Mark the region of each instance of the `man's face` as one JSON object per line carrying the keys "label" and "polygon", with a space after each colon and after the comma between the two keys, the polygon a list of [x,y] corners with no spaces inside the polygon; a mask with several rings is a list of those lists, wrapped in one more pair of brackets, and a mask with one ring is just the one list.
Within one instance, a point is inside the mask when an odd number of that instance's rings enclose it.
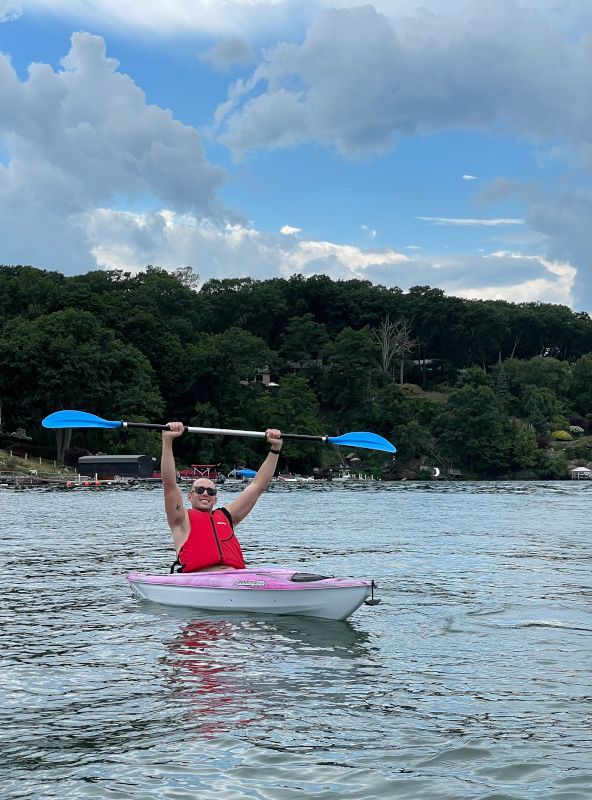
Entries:
{"label": "man's face", "polygon": [[212,481],[205,479],[200,479],[194,483],[188,495],[190,501],[193,508],[205,510],[209,510],[215,505],[217,493],[216,488]]}

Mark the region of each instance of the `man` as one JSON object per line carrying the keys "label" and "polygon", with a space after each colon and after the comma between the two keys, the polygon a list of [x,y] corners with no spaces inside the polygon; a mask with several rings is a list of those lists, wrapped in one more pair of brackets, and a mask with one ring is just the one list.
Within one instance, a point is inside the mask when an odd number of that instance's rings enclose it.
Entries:
{"label": "man", "polygon": [[192,508],[186,510],[176,479],[176,469],[173,452],[173,440],[184,433],[183,422],[168,422],[168,429],[162,432],[161,472],[167,521],[172,532],[174,545],[177,552],[177,560],[171,568],[171,573],[178,564],[178,572],[187,572],[238,569],[246,568],[239,542],[234,533],[234,529],[250,512],[269,484],[275,472],[283,442],[280,431],[276,429],[267,429],[265,437],[270,446],[270,451],[253,480],[236,499],[220,509],[215,508],[217,493],[216,485],[208,478],[195,479],[188,496]]}

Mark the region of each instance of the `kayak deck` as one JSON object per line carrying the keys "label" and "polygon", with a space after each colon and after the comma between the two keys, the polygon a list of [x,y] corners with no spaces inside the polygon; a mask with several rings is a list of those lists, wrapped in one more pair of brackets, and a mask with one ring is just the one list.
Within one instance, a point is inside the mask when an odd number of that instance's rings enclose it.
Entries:
{"label": "kayak deck", "polygon": [[371,595],[373,585],[372,581],[309,575],[285,569],[262,568],[251,569],[164,575],[157,575],[138,572],[128,573],[127,578],[134,593],[140,599],[164,604],[220,611],[233,610],[271,614],[309,616],[331,619],[346,619]]}

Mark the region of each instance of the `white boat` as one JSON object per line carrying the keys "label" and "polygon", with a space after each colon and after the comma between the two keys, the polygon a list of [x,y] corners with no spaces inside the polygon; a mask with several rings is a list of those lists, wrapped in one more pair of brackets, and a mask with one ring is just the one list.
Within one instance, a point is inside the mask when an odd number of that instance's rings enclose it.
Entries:
{"label": "white boat", "polygon": [[340,474],[331,476],[332,482],[340,482],[342,483],[354,481],[359,482],[374,481],[374,476],[363,473],[355,473],[348,470],[343,470]]}
{"label": "white boat", "polygon": [[339,474],[331,476],[331,480],[334,482],[345,482],[355,480],[355,476],[351,473],[347,471],[344,471]]}
{"label": "white boat", "polygon": [[265,614],[306,616],[340,620],[346,619],[366,601],[371,605],[378,603],[373,597],[374,582],[370,580],[347,579],[306,574],[284,569],[264,568],[252,569],[158,575],[134,572],[128,574],[127,579],[134,594],[140,599],[168,605],[181,606],[217,611],[255,612]]}
{"label": "white boat", "polygon": [[314,478],[311,476],[305,476],[295,475],[291,473],[281,473],[272,479],[272,483],[288,483],[299,484],[303,483],[314,482]]}

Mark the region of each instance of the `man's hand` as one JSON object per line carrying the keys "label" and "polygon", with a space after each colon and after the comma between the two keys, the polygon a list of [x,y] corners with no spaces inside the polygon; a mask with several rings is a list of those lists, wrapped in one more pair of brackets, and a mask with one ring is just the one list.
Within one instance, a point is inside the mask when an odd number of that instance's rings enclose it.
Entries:
{"label": "man's hand", "polygon": [[275,450],[281,450],[283,443],[280,430],[276,429],[267,429],[265,433],[265,437],[271,448]]}
{"label": "man's hand", "polygon": [[184,424],[179,421],[173,421],[167,423],[169,430],[162,430],[162,439],[173,439],[178,437],[182,435],[184,431]]}

